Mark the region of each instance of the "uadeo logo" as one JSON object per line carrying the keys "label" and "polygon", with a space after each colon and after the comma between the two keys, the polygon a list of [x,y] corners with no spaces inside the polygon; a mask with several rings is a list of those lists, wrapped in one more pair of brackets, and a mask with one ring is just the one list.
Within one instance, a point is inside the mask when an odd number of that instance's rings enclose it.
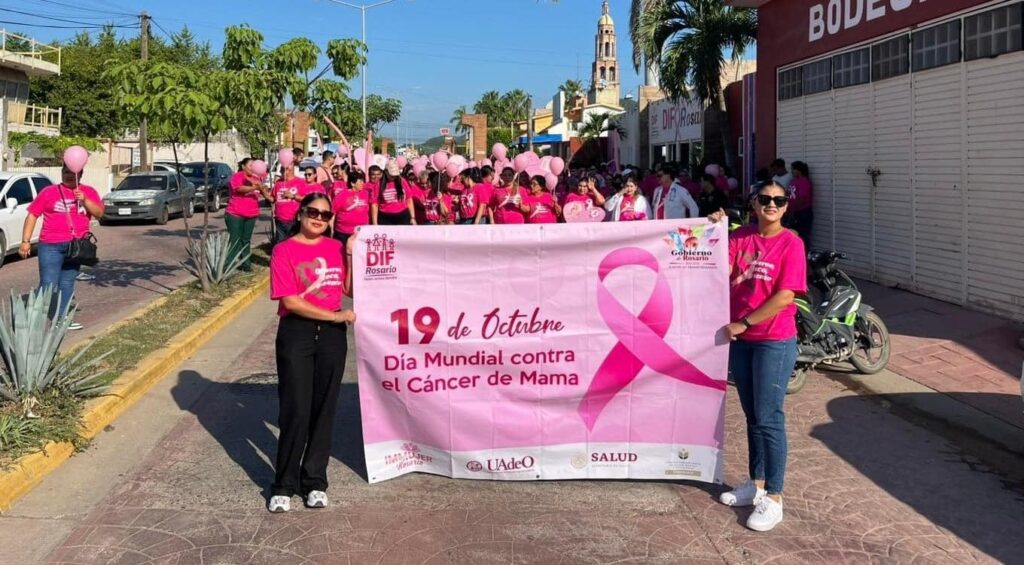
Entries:
{"label": "uadeo logo", "polygon": [[472,472],[478,472],[486,470],[493,473],[506,472],[524,471],[532,469],[537,462],[533,456],[528,455],[520,458],[514,457],[487,459],[484,463],[474,460],[469,461],[465,467]]}
{"label": "uadeo logo", "polygon": [[371,238],[363,241],[367,247],[364,280],[391,280],[397,278],[397,268],[395,264],[396,252],[396,241],[385,234],[378,233]]}

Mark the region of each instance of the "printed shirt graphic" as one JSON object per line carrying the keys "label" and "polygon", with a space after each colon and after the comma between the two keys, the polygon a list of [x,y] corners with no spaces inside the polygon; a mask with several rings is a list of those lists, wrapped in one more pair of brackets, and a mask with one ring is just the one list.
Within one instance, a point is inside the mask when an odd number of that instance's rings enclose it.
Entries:
{"label": "printed shirt graphic", "polygon": [[[84,207],[79,207],[73,189],[59,185],[52,185],[43,189],[29,205],[27,209],[29,213],[42,218],[42,227],[40,233],[40,243],[66,243],[89,232],[90,217]],[[86,199],[101,204],[101,200],[95,189],[86,185],[79,185]]]}
{"label": "printed shirt graphic", "polygon": [[500,224],[521,224],[525,223],[525,219],[518,207],[512,200],[510,196],[514,197],[517,193],[523,199],[526,193],[522,188],[510,189],[503,187],[498,187],[493,191],[489,204],[494,213],[495,223]]}
{"label": "printed shirt graphic", "polygon": [[584,202],[587,209],[590,209],[594,204],[593,200],[590,194],[581,194],[577,192],[573,192],[566,195],[564,200],[564,204],[568,204],[572,202]]}
{"label": "printed shirt graphic", "polygon": [[531,224],[552,223],[557,223],[557,218],[554,213],[554,197],[549,193],[543,192],[538,195],[528,194],[523,197],[523,203],[529,205],[531,209],[529,216],[525,222]]}
{"label": "printed shirt graphic", "polygon": [[619,221],[635,221],[647,219],[642,211],[636,211],[636,195],[631,196],[623,195],[620,207]]}
{"label": "printed shirt graphic", "polygon": [[471,188],[463,190],[459,195],[460,213],[462,219],[475,219],[481,200],[480,201],[481,192],[478,184]]}
{"label": "printed shirt graphic", "polygon": [[386,186],[381,189],[381,196],[378,202],[380,211],[389,214],[397,214],[407,210],[407,201],[410,197],[410,191],[408,186],[403,181],[403,190],[405,198],[400,200],[396,189],[393,184],[389,182]]}
{"label": "printed shirt graphic", "polygon": [[789,186],[792,200],[790,206],[792,212],[800,212],[812,208],[812,201],[813,183],[806,177],[799,177],[794,179]]}
{"label": "printed shirt graphic", "polygon": [[333,201],[333,210],[336,216],[335,226],[340,233],[349,234],[354,233],[356,227],[369,224],[369,212],[370,196],[369,191],[365,190],[345,190],[339,193]]}
{"label": "printed shirt graphic", "polygon": [[[737,321],[753,312],[781,290],[790,290],[799,295],[806,292],[806,261],[803,241],[793,232],[786,230],[771,239],[759,235],[756,225],[747,225],[730,234],[729,247],[731,320]],[[797,337],[796,306],[792,303],[772,318],[754,325],[741,335],[740,339],[748,341],[778,341]]]}
{"label": "printed shirt graphic", "polygon": [[298,212],[301,199],[307,194],[307,186],[304,180],[296,178],[286,181],[279,181],[275,184],[274,189],[275,204],[274,205],[274,218],[284,222],[290,222],[295,221]]}
{"label": "printed shirt graphic", "polygon": [[[302,244],[293,238],[284,241],[275,246],[272,253],[270,269],[271,283],[271,299],[278,300],[288,296],[299,296],[314,305],[330,311],[337,311],[341,309],[345,270],[341,241],[322,236],[316,244]],[[280,316],[288,315],[288,311],[281,302],[278,311]]]}
{"label": "printed shirt graphic", "polygon": [[442,194],[440,198],[429,193],[424,192],[418,201],[420,204],[417,208],[417,221],[424,223],[438,223],[441,219],[441,203],[443,200],[445,207],[449,210],[449,214],[452,209],[452,197],[448,194]]}

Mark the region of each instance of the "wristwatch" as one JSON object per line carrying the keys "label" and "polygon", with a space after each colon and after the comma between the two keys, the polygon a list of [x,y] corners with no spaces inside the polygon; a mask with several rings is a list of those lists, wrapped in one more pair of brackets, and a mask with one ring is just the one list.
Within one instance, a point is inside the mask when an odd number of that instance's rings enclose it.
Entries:
{"label": "wristwatch", "polygon": [[751,329],[752,325],[746,317],[742,317],[739,321],[740,323],[744,325],[746,329]]}

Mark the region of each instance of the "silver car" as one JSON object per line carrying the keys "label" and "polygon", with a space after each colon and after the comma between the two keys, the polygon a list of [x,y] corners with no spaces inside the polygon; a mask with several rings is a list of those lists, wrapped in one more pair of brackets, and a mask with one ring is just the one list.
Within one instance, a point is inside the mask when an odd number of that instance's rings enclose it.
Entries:
{"label": "silver car", "polygon": [[161,225],[166,224],[171,215],[179,214],[189,218],[193,215],[196,207],[194,185],[181,174],[167,171],[154,171],[130,174],[111,192],[104,197],[105,210],[101,222],[105,224],[121,220],[152,220]]}

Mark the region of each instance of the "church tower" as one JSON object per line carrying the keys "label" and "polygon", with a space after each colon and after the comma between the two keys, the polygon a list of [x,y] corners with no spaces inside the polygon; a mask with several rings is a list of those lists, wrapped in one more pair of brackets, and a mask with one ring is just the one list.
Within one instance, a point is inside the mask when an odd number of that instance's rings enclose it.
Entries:
{"label": "church tower", "polygon": [[611,17],[608,0],[604,0],[595,40],[595,56],[592,68],[591,84],[588,93],[588,103],[593,104],[599,103],[619,108],[620,100],[620,75],[618,65],[615,27]]}

